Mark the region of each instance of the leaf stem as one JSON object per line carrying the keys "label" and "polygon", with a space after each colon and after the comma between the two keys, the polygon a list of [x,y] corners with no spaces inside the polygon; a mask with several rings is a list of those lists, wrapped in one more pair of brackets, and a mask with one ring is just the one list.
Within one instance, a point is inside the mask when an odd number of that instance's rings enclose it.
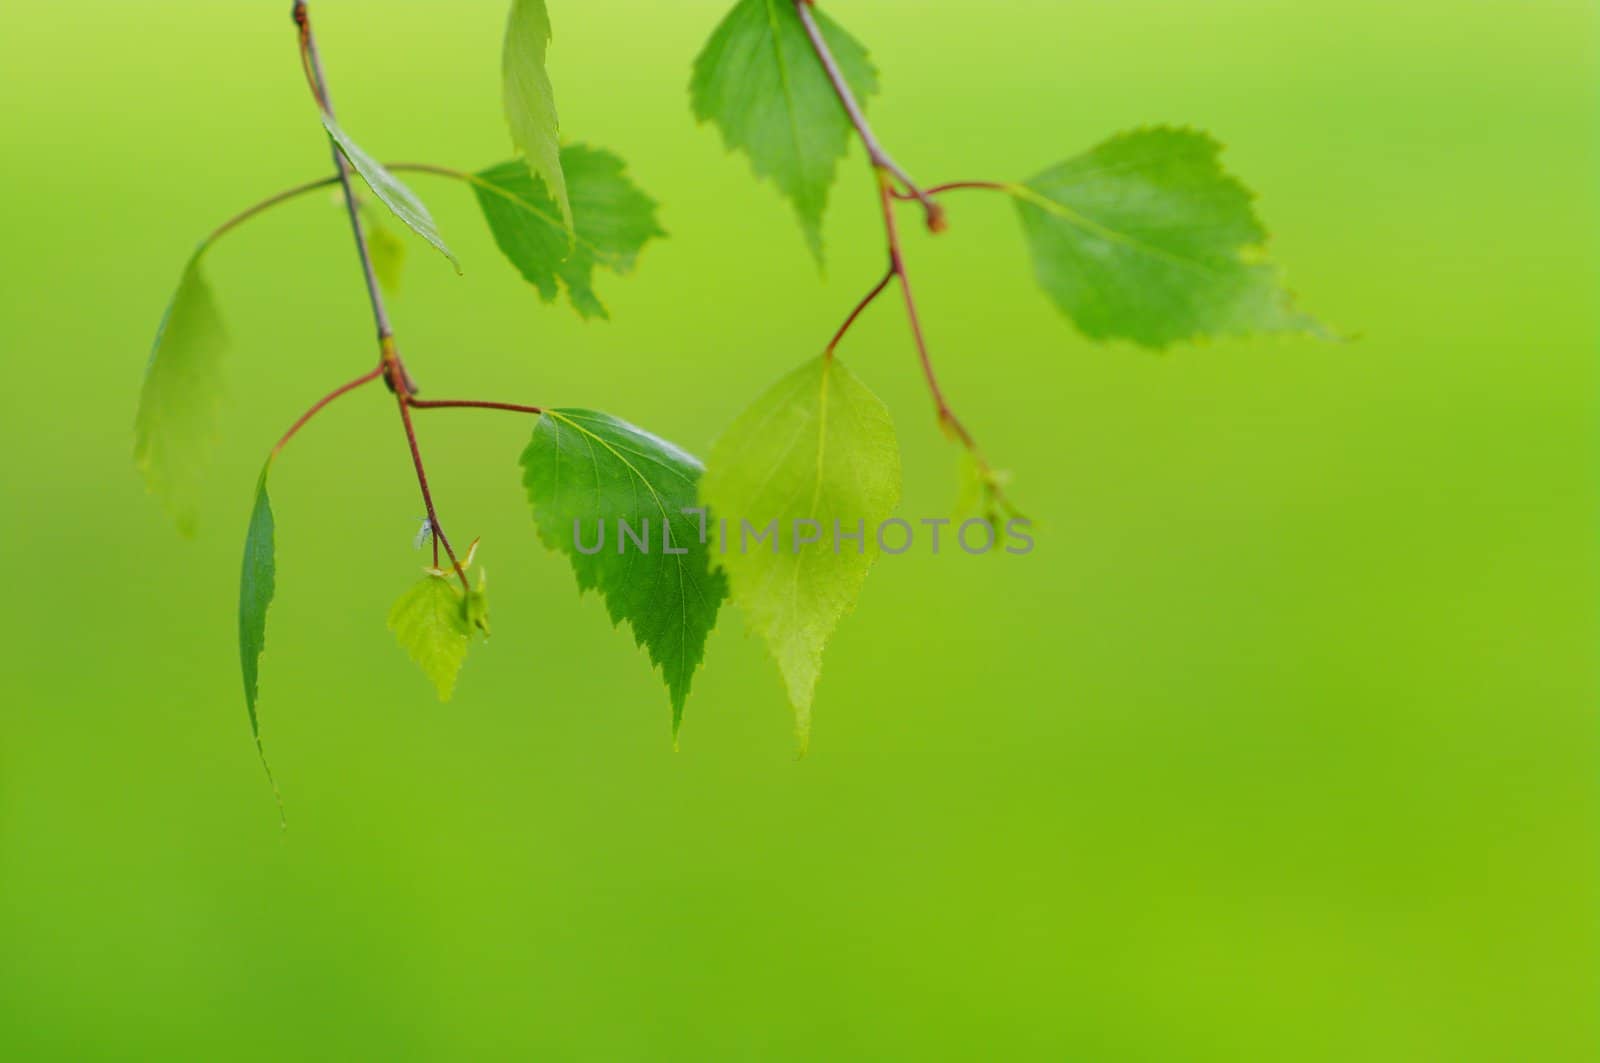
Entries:
{"label": "leaf stem", "polygon": [[858,136],[861,140],[875,169],[889,173],[903,185],[908,197],[922,202],[929,231],[939,232],[944,230],[944,209],[933,200],[930,194],[919,187],[906,171],[888,154],[876,137],[860,105],[837,63],[811,10],[814,0],[794,0],[796,11],[819,61]]}
{"label": "leaf stem", "polygon": [[471,400],[418,400],[414,398],[408,398],[407,405],[414,409],[435,409],[458,408],[490,409],[536,415],[541,415],[545,412],[542,407],[489,401]]}
{"label": "leaf stem", "polygon": [[250,219],[277,205],[306,193],[337,184],[340,179],[336,176],[306,182],[281,191],[243,210],[229,218],[212,231],[202,242],[202,246],[209,245]]}
{"label": "leaf stem", "polygon": [[[1016,187],[1013,183],[988,181],[957,181],[938,184],[923,190],[925,195],[932,196],[951,191],[964,190],[982,190],[1010,192]],[[890,195],[899,200],[914,200],[920,198],[898,190],[892,190]]]}
{"label": "leaf stem", "polygon": [[846,334],[867,307],[886,289],[889,284],[900,272],[891,260],[891,265],[884,275],[870,291],[860,301],[849,314],[825,349],[824,358],[830,360],[834,357],[836,349]]}
{"label": "leaf stem", "polygon": [[278,455],[298,432],[319,412],[337,398],[377,379],[383,375],[385,367],[381,364],[361,376],[335,389],[318,400],[292,424],[272,449],[268,462],[276,459]]}

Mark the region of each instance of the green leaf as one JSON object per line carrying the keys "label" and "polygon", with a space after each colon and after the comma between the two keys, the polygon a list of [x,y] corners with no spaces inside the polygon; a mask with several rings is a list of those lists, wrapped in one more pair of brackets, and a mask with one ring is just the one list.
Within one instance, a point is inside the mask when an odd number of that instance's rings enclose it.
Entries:
{"label": "green leaf", "polygon": [[[727,587],[720,573],[713,570],[701,516],[687,511],[697,507],[696,486],[703,469],[695,458],[669,443],[609,415],[582,409],[545,410],[522,457],[524,483],[540,537],[547,547],[567,553],[581,590],[599,589],[614,625],[625,619],[662,674],[669,691],[676,736],[692,679]],[[645,544],[624,538],[619,521]]]}
{"label": "green leaf", "polygon": [[[900,491],[900,455],[889,412],[882,402],[837,361],[822,358],[806,364],[777,384],[741,415],[714,446],[702,486],[701,497],[728,525],[722,562],[731,582],[732,595],[753,628],[765,639],[786,682],[803,750],[809,738],[812,701],[824,647],[842,617],[852,608],[879,550],[878,529],[897,507]],[[778,534],[770,546],[747,536],[746,525],[758,533],[775,520]],[[853,534],[862,531],[860,546],[835,534]],[[814,530],[821,535],[817,543],[801,544]]]}
{"label": "green leaf", "polygon": [[374,270],[385,291],[392,295],[397,294],[401,286],[407,250],[405,242],[386,221],[385,216],[368,201],[362,201],[361,211],[370,254]]}
{"label": "green leaf", "polygon": [[261,742],[257,711],[259,662],[264,646],[267,613],[275,594],[275,525],[267,488],[270,460],[260,473],[245,542],[240,580],[238,619],[240,660],[252,736],[260,752]]}
{"label": "green leaf", "polygon": [[652,238],[665,235],[656,220],[656,204],[626,177],[624,162],[609,152],[576,145],[562,149],[562,158],[571,193],[574,233],[568,234],[544,182],[532,175],[519,159],[485,169],[471,179],[474,192],[498,247],[547,303],[555,299],[562,285],[580,316],[606,318],[608,313],[593,291],[593,272],[600,265],[621,274],[630,271],[642,247]]}
{"label": "green leaf", "polygon": [[[808,245],[820,263],[822,257],[821,224],[837,165],[847,149],[853,131],[847,115],[809,41],[791,0],[741,0],[712,34],[695,63],[690,89],[696,119],[717,124],[728,149],[746,151],[757,178],[770,177],[796,208]],[[819,11],[814,13],[822,34],[859,103],[878,90],[877,76],[864,47]]]}
{"label": "green leaf", "polygon": [[574,228],[574,212],[569,200],[559,138],[559,125],[553,90],[546,69],[546,52],[552,34],[545,0],[514,0],[507,24],[503,53],[503,91],[505,111],[514,146],[523,156],[531,172],[539,176],[552,191],[566,230]]}
{"label": "green leaf", "polygon": [[405,224],[441,252],[460,273],[459,263],[440,235],[430,212],[419,198],[380,163],[371,157],[342,130],[330,115],[324,113],[322,119],[326,130],[348,162],[368,185],[379,200]]}
{"label": "green leaf", "polygon": [[200,269],[204,246],[191,257],[159,327],[147,367],[135,422],[135,460],[149,491],[158,495],[183,534],[194,535],[195,505],[200,481],[217,436],[222,388],[221,361],[227,346],[227,337],[209,287]]}
{"label": "green leaf", "polygon": [[482,583],[469,597],[448,573],[428,575],[399,599],[389,613],[388,626],[395,634],[400,645],[434,684],[442,702],[450,699],[461,667],[465,660],[474,627],[488,630]]}
{"label": "green leaf", "polygon": [[1203,133],[1158,127],[1115,136],[1085,154],[1051,168],[1022,185],[1011,186],[1032,253],[1038,281],[1054,302],[1092,339],[1124,338],[1154,349],[1197,337],[1293,332],[1328,335],[1323,326],[1295,309],[1264,249],[1268,235],[1252,209],[1252,193],[1219,166],[1220,144]]}

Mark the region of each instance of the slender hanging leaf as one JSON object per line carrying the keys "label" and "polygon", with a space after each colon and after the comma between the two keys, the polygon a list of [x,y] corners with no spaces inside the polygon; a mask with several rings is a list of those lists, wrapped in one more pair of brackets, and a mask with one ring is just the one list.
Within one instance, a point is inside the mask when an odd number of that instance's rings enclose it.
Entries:
{"label": "slender hanging leaf", "polygon": [[1219,165],[1220,144],[1203,133],[1158,127],[1117,135],[1085,154],[1051,168],[1022,185],[1010,185],[1032,253],[1038,281],[1054,302],[1091,339],[1124,338],[1154,349],[1191,338],[1277,332],[1329,333],[1317,321],[1295,309],[1264,249],[1268,235],[1252,209],[1252,194]]}
{"label": "slender hanging leaf", "polygon": [[543,181],[531,175],[521,161],[514,160],[480,171],[471,184],[498,247],[546,302],[553,301],[563,285],[580,316],[606,318],[608,313],[593,291],[593,272],[598,265],[622,274],[630,271],[639,252],[651,238],[665,235],[656,220],[656,204],[626,177],[624,163],[609,152],[576,145],[563,148],[561,155],[570,190],[574,232],[569,234]]}
{"label": "slender hanging leaf", "polygon": [[199,484],[217,436],[222,390],[221,361],[227,346],[227,337],[209,287],[201,271],[202,247],[191,257],[159,327],[144,378],[135,425],[135,460],[149,491],[158,495],[183,534],[194,535],[195,507]]}
{"label": "slender hanging leaf", "polygon": [[[853,129],[795,11],[793,0],[742,0],[713,32],[695,63],[690,89],[694,113],[699,121],[712,121],[720,128],[727,149],[745,151],[758,178],[771,178],[796,209],[808,245],[820,263],[822,259],[821,224],[838,163],[848,146]],[[859,103],[878,90],[877,76],[864,47],[819,11],[813,13],[830,50]]]}
{"label": "slender hanging leaf", "polygon": [[899,503],[901,460],[888,408],[837,361],[823,358],[808,363],[778,383],[744,412],[714,446],[701,489],[701,497],[728,525],[721,561],[729,576],[733,598],[772,651],[789,691],[802,750],[809,740],[812,701],[824,647],[842,617],[852,608],[879,550],[879,529]]}
{"label": "slender hanging leaf", "polygon": [[551,191],[566,230],[574,228],[574,214],[568,195],[559,138],[559,125],[553,90],[546,69],[546,52],[552,34],[545,0],[514,0],[507,24],[503,53],[503,93],[505,110],[514,146],[523,156],[530,172],[540,177]]}
{"label": "slender hanging leaf", "polygon": [[696,485],[703,469],[696,459],[671,444],[609,415],[582,409],[547,410],[536,424],[532,440],[521,457],[525,486],[542,542],[568,555],[581,590],[599,589],[613,624],[625,619],[662,673],[672,702],[674,736],[681,724],[684,702],[727,587],[720,573],[713,571],[701,516],[690,511],[697,507]]}
{"label": "slender hanging leaf", "polygon": [[241,571],[238,616],[240,660],[252,736],[259,750],[261,743],[257,710],[259,662],[264,646],[267,614],[275,593],[275,525],[267,488],[270,460],[260,473],[245,542]]}
{"label": "slender hanging leaf", "polygon": [[469,600],[451,574],[429,574],[401,597],[389,612],[388,626],[395,634],[400,645],[436,687],[441,702],[450,700],[461,667],[465,660],[474,627],[487,628],[486,611],[481,583]]}
{"label": "slender hanging leaf", "polygon": [[322,119],[326,130],[348,162],[394,215],[443,254],[460,273],[460,265],[440,235],[430,212],[419,198],[380,163],[371,157],[342,130],[330,115],[324,113]]}
{"label": "slender hanging leaf", "polygon": [[369,251],[375,272],[383,289],[391,295],[398,294],[401,285],[407,251],[406,243],[388,223],[383,213],[364,200],[360,205]]}

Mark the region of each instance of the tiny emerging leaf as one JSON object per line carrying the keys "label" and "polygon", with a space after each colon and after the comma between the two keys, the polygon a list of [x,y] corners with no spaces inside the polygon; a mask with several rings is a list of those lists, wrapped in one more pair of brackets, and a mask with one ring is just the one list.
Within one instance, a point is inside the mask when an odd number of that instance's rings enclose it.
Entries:
{"label": "tiny emerging leaf", "polygon": [[571,194],[573,232],[569,234],[543,180],[532,176],[520,160],[513,160],[485,169],[472,178],[472,187],[498,247],[546,302],[553,301],[563,285],[581,317],[608,317],[592,286],[595,267],[606,267],[620,274],[628,272],[647,241],[664,234],[656,220],[656,203],[631,182],[620,159],[606,151],[575,145],[564,148],[561,154]]}
{"label": "tiny emerging leaf", "polygon": [[788,688],[802,750],[809,739],[812,701],[823,649],[842,617],[853,607],[879,550],[879,528],[899,504],[900,455],[890,415],[884,404],[837,361],[819,357],[782,380],[741,415],[714,446],[702,486],[701,497],[727,524],[727,538],[721,561],[728,574],[733,598],[772,651]]}
{"label": "tiny emerging leaf", "polygon": [[1268,235],[1253,211],[1251,192],[1220,167],[1220,145],[1204,133],[1159,127],[1122,134],[1019,185],[1010,186],[1032,254],[1039,284],[1059,307],[1092,339],[1128,339],[1150,348],[1199,337],[1295,332],[1329,335],[1317,321],[1297,310],[1263,249]]}
{"label": "tiny emerging leaf", "polygon": [[[727,149],[745,151],[758,178],[770,177],[795,207],[808,245],[820,263],[822,256],[821,225],[838,161],[845,155],[853,127],[812,47],[791,0],[741,0],[714,31],[694,64],[690,93],[696,119],[713,122],[720,128]],[[820,11],[814,14],[825,40],[854,95],[862,103],[878,89],[877,76],[864,47]]]}
{"label": "tiny emerging leaf", "polygon": [[546,53],[552,33],[545,0],[514,0],[508,19],[503,51],[503,91],[505,111],[514,146],[522,154],[530,171],[544,180],[552,192],[564,227],[569,231],[574,227],[574,212],[569,200],[559,139],[559,125],[553,90],[546,69]]}
{"label": "tiny emerging leaf", "polygon": [[201,267],[203,247],[191,257],[159,327],[146,370],[135,423],[135,460],[149,491],[158,495],[184,535],[193,535],[195,528],[195,507],[199,483],[217,437],[222,388],[221,361],[227,346],[226,333]]}
{"label": "tiny emerging leaf", "polygon": [[542,542],[568,555],[581,590],[599,589],[613,624],[625,620],[661,671],[672,702],[674,736],[678,731],[690,685],[727,588],[721,574],[711,567],[705,513],[697,513],[696,485],[703,470],[698,461],[672,444],[608,415],[583,409],[545,410],[522,457],[524,483]]}
{"label": "tiny emerging leaf", "polygon": [[379,200],[405,224],[441,252],[460,273],[459,263],[440,235],[433,218],[422,200],[380,163],[371,157],[342,130],[330,115],[324,112],[322,118],[324,126],[344,157],[368,185]]}
{"label": "tiny emerging leaf", "polygon": [[400,645],[433,683],[442,702],[450,699],[461,667],[465,660],[474,627],[487,632],[487,610],[482,581],[469,597],[456,582],[453,574],[429,574],[399,599],[389,613],[388,626],[395,634]]}

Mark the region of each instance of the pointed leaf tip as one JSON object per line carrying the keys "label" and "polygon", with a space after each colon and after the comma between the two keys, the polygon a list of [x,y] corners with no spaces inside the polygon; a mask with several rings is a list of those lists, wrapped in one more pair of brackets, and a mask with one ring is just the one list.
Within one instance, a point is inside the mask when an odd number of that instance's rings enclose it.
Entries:
{"label": "pointed leaf tip", "polygon": [[574,211],[569,198],[559,137],[559,123],[552,85],[546,69],[546,54],[552,34],[545,0],[514,0],[509,14],[503,48],[502,65],[504,108],[514,147],[520,152],[531,172],[543,180],[551,192],[564,228],[570,234],[574,228]]}
{"label": "pointed leaf tip", "polygon": [[713,447],[700,496],[728,524],[728,542],[720,560],[729,577],[732,595],[752,628],[767,642],[786,683],[802,751],[809,743],[812,703],[824,648],[842,617],[852,609],[879,551],[878,530],[899,505],[900,458],[892,421],[885,405],[836,359],[818,358],[784,378],[743,413]]}

